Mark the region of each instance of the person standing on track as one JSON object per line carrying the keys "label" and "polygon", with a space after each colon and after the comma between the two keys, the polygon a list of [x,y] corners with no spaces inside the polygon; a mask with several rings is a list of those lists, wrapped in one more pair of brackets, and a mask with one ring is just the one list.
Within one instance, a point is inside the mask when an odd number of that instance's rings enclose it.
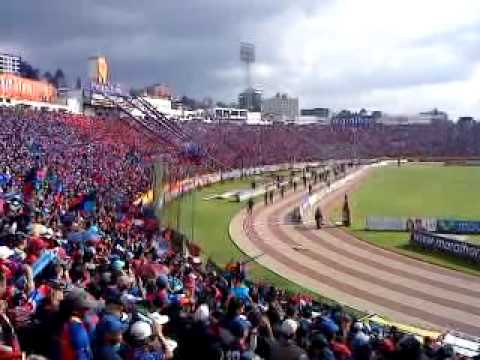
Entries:
{"label": "person standing on track", "polygon": [[247,204],[248,208],[247,209],[248,215],[252,215],[253,211],[254,203],[254,201],[252,197],[250,197]]}
{"label": "person standing on track", "polygon": [[323,220],[323,215],[321,211],[320,207],[316,207],[314,215],[315,220],[317,229],[321,229],[322,224]]}

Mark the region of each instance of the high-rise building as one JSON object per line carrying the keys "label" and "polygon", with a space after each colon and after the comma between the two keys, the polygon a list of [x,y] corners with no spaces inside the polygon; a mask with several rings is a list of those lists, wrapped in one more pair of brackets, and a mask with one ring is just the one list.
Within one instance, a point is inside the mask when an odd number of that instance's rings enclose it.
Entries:
{"label": "high-rise building", "polygon": [[290,97],[286,94],[277,93],[275,97],[268,99],[263,100],[262,105],[262,117],[268,120],[274,121],[287,122],[297,122],[299,115],[299,99]]}
{"label": "high-rise building", "polygon": [[171,98],[172,96],[172,92],[171,88],[167,85],[162,83],[158,83],[153,85],[146,88],[145,91],[148,96],[159,98]]}
{"label": "high-rise building", "polygon": [[240,109],[246,109],[251,112],[260,112],[262,103],[262,91],[252,88],[247,88],[246,90],[239,94],[238,101]]}
{"label": "high-rise building", "polygon": [[324,125],[329,125],[330,123],[330,109],[328,108],[312,108],[310,109],[302,109],[301,111],[300,118],[300,122],[305,124],[310,123],[314,123]]}
{"label": "high-rise building", "polygon": [[21,57],[13,55],[7,54],[1,54],[0,52],[0,73],[8,73],[17,74],[17,76],[20,72]]}

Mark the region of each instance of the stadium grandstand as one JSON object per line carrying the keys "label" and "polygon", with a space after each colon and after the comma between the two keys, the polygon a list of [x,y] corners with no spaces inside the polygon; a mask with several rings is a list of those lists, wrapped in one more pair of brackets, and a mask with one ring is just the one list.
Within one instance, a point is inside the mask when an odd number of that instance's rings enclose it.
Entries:
{"label": "stadium grandstand", "polygon": [[206,261],[193,249],[178,249],[175,243],[180,234],[158,221],[153,208],[139,199],[152,187],[155,163],[160,159],[169,163],[167,184],[187,176],[274,164],[341,159],[390,157],[475,157],[480,155],[480,125],[465,129],[453,124],[400,127],[375,127],[356,130],[309,125],[299,127],[279,126],[230,126],[198,123],[174,124],[162,118],[147,117],[141,122],[134,118],[109,116],[95,117],[14,108],[0,107],[0,254],[1,334],[0,358],[19,359],[32,354],[50,359],[431,359],[460,359],[468,356],[453,355],[453,347],[442,343],[442,338],[425,337],[421,342],[407,330],[385,324],[381,334],[347,309],[314,301],[310,295],[287,292],[280,288],[250,281],[247,267],[241,261],[222,269]]}

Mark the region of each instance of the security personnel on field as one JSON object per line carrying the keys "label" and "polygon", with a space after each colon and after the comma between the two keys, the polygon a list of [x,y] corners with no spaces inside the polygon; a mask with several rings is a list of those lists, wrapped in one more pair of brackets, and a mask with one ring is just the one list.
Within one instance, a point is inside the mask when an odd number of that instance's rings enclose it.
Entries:
{"label": "security personnel on field", "polygon": [[322,225],[323,220],[323,216],[319,206],[315,209],[315,211],[314,215],[317,229],[320,229]]}
{"label": "security personnel on field", "polygon": [[254,205],[254,201],[252,197],[250,197],[248,201],[248,214],[250,215],[252,214]]}

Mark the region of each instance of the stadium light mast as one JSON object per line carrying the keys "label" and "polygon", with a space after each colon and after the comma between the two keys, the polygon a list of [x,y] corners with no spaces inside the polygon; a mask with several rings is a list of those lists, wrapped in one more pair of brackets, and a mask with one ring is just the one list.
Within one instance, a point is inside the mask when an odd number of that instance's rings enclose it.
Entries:
{"label": "stadium light mast", "polygon": [[251,88],[251,66],[255,61],[255,45],[251,43],[242,42],[240,45],[240,60],[245,64],[246,70],[246,85],[247,89]]}

